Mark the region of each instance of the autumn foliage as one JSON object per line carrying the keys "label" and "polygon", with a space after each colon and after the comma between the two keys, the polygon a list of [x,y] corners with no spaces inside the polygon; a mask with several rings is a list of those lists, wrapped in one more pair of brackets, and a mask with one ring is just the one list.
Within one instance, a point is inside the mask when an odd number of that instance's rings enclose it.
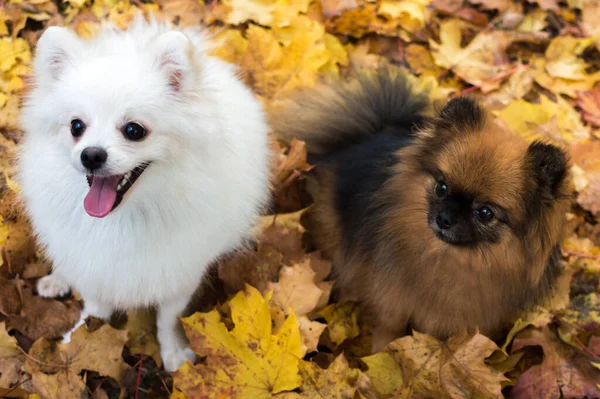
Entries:
{"label": "autumn foliage", "polygon": [[[600,88],[600,3],[594,0],[205,0],[123,1],[119,0],[0,0],[0,396],[39,398],[118,397],[227,398],[494,398],[600,398]],[[329,280],[330,262],[305,245],[301,214],[311,203],[304,190],[303,172],[309,170],[304,142],[294,141],[289,148],[273,140],[276,214],[266,215],[257,227],[258,237],[254,250],[230,255],[214,265],[197,298],[196,311],[181,322],[199,361],[185,364],[173,376],[162,370],[151,309],[114,316],[110,324],[91,319],[88,328],[77,329],[68,345],[56,340],[78,320],[81,303],[77,293],[59,300],[41,299],[34,290],[36,280],[49,272],[49,265],[37,251],[28,224],[17,205],[19,187],[14,181],[14,154],[20,138],[18,119],[20,97],[26,93],[33,48],[43,29],[54,24],[72,27],[83,37],[93,37],[103,19],[125,28],[139,11],[167,19],[180,26],[205,26],[214,44],[212,54],[239,66],[245,81],[268,108],[298,87],[314,85],[323,75],[346,75],[350,69],[392,63],[405,68],[415,77],[415,85],[431,88],[432,100],[443,100],[463,92],[477,96],[505,126],[530,140],[544,136],[568,148],[572,156],[577,201],[568,217],[568,234],[562,246],[565,268],[551,300],[515,321],[513,328],[495,341],[482,335],[452,337],[444,343],[417,331],[390,344],[384,353],[370,354],[370,325],[352,298],[340,302],[332,292],[334,282]]]}

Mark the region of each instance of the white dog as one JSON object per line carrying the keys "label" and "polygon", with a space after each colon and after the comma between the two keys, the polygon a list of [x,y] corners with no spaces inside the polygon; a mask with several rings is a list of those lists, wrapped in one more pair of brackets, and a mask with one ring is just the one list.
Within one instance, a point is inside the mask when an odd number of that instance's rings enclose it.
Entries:
{"label": "white dog", "polygon": [[185,337],[178,333],[179,317],[200,282],[208,264],[220,255],[241,245],[268,200],[269,192],[269,161],[268,130],[260,103],[238,79],[233,67],[207,55],[202,35],[138,18],[127,31],[120,31],[104,25],[95,39],[84,41],[67,28],[49,27],[39,40],[34,63],[34,87],[23,106],[21,122],[25,132],[19,154],[19,175],[24,203],[39,241],[53,264],[53,273],[38,282],[40,296],[53,297],[64,295],[72,287],[81,294],[84,304],[81,320],[71,331],[83,324],[87,315],[107,319],[113,311],[157,305],[157,332],[166,371],[176,370],[185,360],[194,358]]}

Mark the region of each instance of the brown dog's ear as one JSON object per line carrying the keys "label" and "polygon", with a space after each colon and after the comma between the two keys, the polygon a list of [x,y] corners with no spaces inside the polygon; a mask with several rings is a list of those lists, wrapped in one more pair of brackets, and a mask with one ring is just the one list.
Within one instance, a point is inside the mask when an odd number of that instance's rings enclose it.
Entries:
{"label": "brown dog's ear", "polygon": [[457,131],[470,131],[480,129],[485,125],[486,119],[486,114],[484,109],[473,99],[469,97],[455,97],[448,102],[441,110],[437,119],[436,124],[437,128],[450,129]]}
{"label": "brown dog's ear", "polygon": [[534,141],[529,146],[527,152],[527,158],[531,165],[538,179],[538,183],[541,187],[546,189],[554,196],[567,175],[568,163],[568,157],[565,151],[557,146],[539,141]]}

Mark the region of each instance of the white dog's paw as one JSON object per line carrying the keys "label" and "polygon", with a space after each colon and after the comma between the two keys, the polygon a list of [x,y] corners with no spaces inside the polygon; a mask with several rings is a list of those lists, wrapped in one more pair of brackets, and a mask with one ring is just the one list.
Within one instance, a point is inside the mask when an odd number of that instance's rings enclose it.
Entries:
{"label": "white dog's paw", "polygon": [[167,350],[161,350],[161,356],[163,361],[164,367],[167,372],[175,372],[183,364],[188,360],[195,362],[196,360],[196,355],[191,349],[187,348],[171,348]]}
{"label": "white dog's paw", "polygon": [[40,296],[46,298],[52,298],[61,297],[67,294],[70,290],[69,285],[61,279],[51,274],[40,279],[37,284],[37,290]]}

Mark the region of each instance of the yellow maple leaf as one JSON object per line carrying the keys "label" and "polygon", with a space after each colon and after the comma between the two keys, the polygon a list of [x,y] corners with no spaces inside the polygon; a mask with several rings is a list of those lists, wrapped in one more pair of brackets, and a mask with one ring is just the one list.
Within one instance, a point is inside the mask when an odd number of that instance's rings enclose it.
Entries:
{"label": "yellow maple leaf", "polygon": [[0,71],[4,72],[8,72],[19,63],[29,63],[31,60],[31,54],[29,46],[25,40],[21,38],[14,39],[10,38],[0,38]]}
{"label": "yellow maple leaf", "polygon": [[264,298],[259,291],[249,285],[245,290],[239,293],[229,302],[232,320],[235,326],[232,331],[228,331],[217,309],[207,313],[197,313],[182,320],[193,350],[201,356],[206,356],[206,363],[193,366],[189,362],[185,364],[175,373],[174,385],[188,397],[218,397],[223,394],[227,397],[250,398],[270,398],[273,394],[298,388],[301,384],[302,380],[299,374],[298,364],[302,356],[300,333],[295,315],[292,311],[276,334],[272,335],[271,316],[269,304],[270,295]]}
{"label": "yellow maple leaf", "polygon": [[397,20],[400,26],[409,32],[414,33],[423,28],[429,16],[429,11],[427,7],[432,0],[382,0],[379,4],[378,13],[394,20]]}
{"label": "yellow maple leaf", "polygon": [[[6,329],[5,322],[1,322],[0,325],[0,359],[11,357],[16,355],[20,353],[18,349],[17,340],[13,337],[9,335]],[[0,243],[1,246],[1,240]]]}
{"label": "yellow maple leaf", "polygon": [[326,33],[322,25],[305,16],[298,16],[293,18],[288,26],[267,29],[251,24],[247,30],[245,37],[239,31],[231,30],[222,32],[214,38],[216,46],[211,52],[227,61],[239,65],[257,94],[270,99],[276,96],[282,96],[299,87],[313,85],[321,73],[338,74],[338,65],[346,65],[348,61],[346,51],[337,38]]}
{"label": "yellow maple leaf", "polygon": [[5,224],[2,215],[0,215],[0,247],[2,247],[6,242],[8,238],[9,234],[9,232],[8,225]]}
{"label": "yellow maple leaf", "polygon": [[[545,96],[541,95],[539,104],[534,104],[521,99],[512,102],[498,113],[498,116],[510,130],[520,135],[529,140],[540,138],[549,138],[556,141],[560,141],[568,143],[583,141],[589,139],[590,135],[590,128],[583,125],[579,113],[565,100],[557,95],[557,101],[553,102]],[[555,124],[560,129],[539,129],[548,123]]]}
{"label": "yellow maple leaf", "polygon": [[592,73],[586,76],[586,78],[581,80],[570,80],[551,76],[547,71],[545,67],[546,62],[544,58],[534,56],[530,61],[530,66],[534,72],[534,78],[537,83],[548,90],[554,93],[567,95],[571,97],[576,97],[578,92],[581,91],[591,90],[594,86],[596,82],[600,80],[600,71]]}
{"label": "yellow maple leaf", "polygon": [[287,26],[293,18],[301,13],[306,13],[312,0],[223,0],[223,4],[229,7],[231,11],[227,17],[225,22],[235,25],[241,24],[250,20],[258,23],[264,26]]}
{"label": "yellow maple leaf", "polygon": [[577,38],[566,36],[559,36],[552,39],[546,50],[545,55],[546,61],[545,68],[551,77],[575,80],[585,80],[588,75],[586,72],[588,65],[584,60],[579,57],[586,48],[594,44],[595,38],[591,37],[585,38]]}
{"label": "yellow maple leaf", "polygon": [[321,310],[319,314],[326,319],[330,337],[335,344],[339,345],[346,340],[357,337],[360,333],[360,329],[358,323],[358,309],[356,304],[351,302],[346,302],[344,303],[335,303],[328,306]]}
{"label": "yellow maple leaf", "polygon": [[400,387],[402,386],[402,371],[399,364],[396,361],[388,352],[381,352],[370,356],[364,357],[361,359],[368,367],[366,373],[369,377],[377,393],[382,396],[390,395]]}

